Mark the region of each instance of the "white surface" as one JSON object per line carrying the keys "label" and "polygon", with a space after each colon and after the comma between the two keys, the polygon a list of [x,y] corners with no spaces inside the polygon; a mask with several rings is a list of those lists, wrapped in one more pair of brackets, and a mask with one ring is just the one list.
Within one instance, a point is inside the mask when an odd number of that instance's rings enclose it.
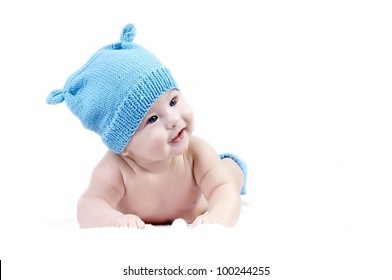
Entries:
{"label": "white surface", "polygon": [[[1,140],[0,213],[0,255],[3,277],[9,279],[67,279],[84,276],[89,279],[124,279],[121,270],[129,265],[206,267],[217,266],[271,266],[271,279],[391,279],[391,222],[392,152],[391,51],[392,11],[386,1],[300,1],[196,1],[167,1],[72,1],[3,1],[0,5],[1,50],[0,55],[1,90],[0,101]],[[193,231],[158,229],[143,231],[115,229],[81,230],[75,226],[76,201],[88,182],[91,170],[104,152],[104,147],[95,135],[83,129],[64,104],[52,107],[45,104],[46,95],[53,89],[62,87],[66,79],[103,45],[117,41],[122,27],[132,21],[138,29],[137,42],[153,51],[173,72],[184,94],[193,106],[197,122],[196,134],[208,139],[219,152],[234,152],[246,159],[249,167],[247,206],[238,227],[232,230],[209,226]]]}

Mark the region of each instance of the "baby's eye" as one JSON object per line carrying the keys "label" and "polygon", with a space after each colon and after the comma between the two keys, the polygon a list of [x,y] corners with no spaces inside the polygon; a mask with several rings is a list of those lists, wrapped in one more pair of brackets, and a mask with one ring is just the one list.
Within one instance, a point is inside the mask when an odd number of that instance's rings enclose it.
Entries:
{"label": "baby's eye", "polygon": [[147,121],[148,124],[156,122],[158,120],[158,116],[154,115],[155,116],[150,117]]}
{"label": "baby's eye", "polygon": [[176,105],[178,101],[178,97],[173,97],[175,98],[172,98],[170,102],[170,106],[175,106]]}

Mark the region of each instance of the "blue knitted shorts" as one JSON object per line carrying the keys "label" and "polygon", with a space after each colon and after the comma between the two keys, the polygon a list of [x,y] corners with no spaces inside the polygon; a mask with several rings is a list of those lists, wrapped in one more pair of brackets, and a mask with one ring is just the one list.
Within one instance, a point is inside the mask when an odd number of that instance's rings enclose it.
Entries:
{"label": "blue knitted shorts", "polygon": [[235,155],[231,153],[224,153],[219,155],[220,159],[229,158],[235,161],[238,165],[242,171],[243,173],[244,178],[244,182],[241,191],[241,195],[246,194],[246,190],[247,172],[247,167],[245,162]]}

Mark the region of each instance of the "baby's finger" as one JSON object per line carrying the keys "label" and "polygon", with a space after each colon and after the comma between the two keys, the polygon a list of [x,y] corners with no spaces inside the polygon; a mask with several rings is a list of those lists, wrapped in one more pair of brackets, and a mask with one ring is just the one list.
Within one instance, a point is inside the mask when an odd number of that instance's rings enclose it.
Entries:
{"label": "baby's finger", "polygon": [[140,219],[138,220],[136,220],[135,223],[137,228],[144,229],[145,227],[145,223]]}
{"label": "baby's finger", "polygon": [[137,228],[138,227],[137,224],[136,220],[131,220],[133,221],[128,221],[127,223],[127,227],[130,228]]}
{"label": "baby's finger", "polygon": [[204,219],[200,217],[199,217],[195,219],[193,223],[192,223],[190,227],[193,228],[194,228],[204,223]]}
{"label": "baby's finger", "polygon": [[119,222],[117,226],[122,228],[123,227],[129,227],[128,223],[123,221],[124,222]]}

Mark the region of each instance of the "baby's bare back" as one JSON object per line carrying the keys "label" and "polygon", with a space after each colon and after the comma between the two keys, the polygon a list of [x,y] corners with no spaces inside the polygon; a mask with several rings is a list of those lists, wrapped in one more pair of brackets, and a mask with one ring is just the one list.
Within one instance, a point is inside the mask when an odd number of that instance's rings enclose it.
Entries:
{"label": "baby's bare back", "polygon": [[177,218],[181,218],[191,223],[198,216],[207,210],[207,202],[195,180],[192,172],[193,168],[190,160],[187,160],[186,155],[182,155],[174,159],[169,168],[163,172],[151,173],[144,173],[140,170],[123,172],[125,191],[124,195],[117,206],[117,210],[125,214],[134,214],[140,217],[146,223],[159,224],[170,223]]}

